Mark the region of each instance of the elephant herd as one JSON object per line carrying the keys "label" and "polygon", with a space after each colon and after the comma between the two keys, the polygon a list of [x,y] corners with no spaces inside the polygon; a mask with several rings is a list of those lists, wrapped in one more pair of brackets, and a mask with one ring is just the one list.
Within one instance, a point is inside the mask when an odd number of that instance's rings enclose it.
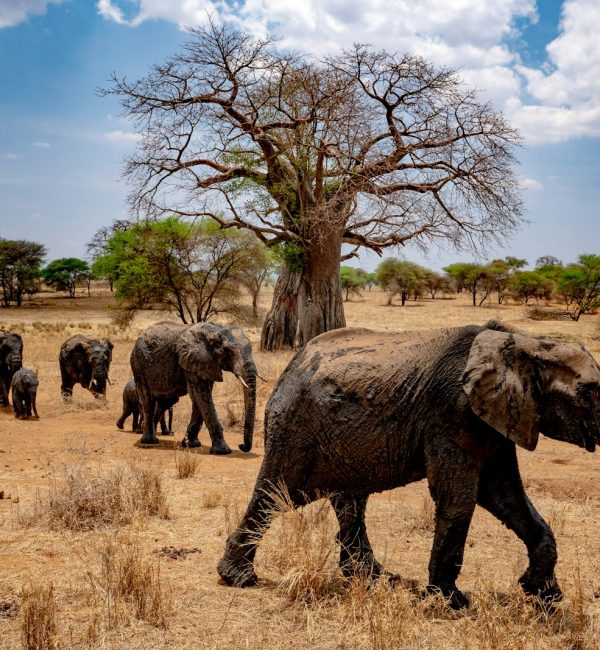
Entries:
{"label": "elephant herd", "polygon": [[[182,446],[200,447],[199,432],[204,422],[211,438],[210,453],[219,455],[232,453],[223,436],[223,428],[217,415],[212,396],[214,382],[223,380],[223,371],[234,373],[244,387],[244,441],[238,447],[247,453],[252,447],[255,417],[257,369],[253,359],[250,341],[241,329],[210,323],[200,323],[190,326],[164,321],[150,327],[135,341],[130,360],[134,378],[127,383],[123,391],[123,412],[116,424],[121,430],[127,417],[133,415],[133,431],[142,430],[141,444],[157,444],[156,426],[160,422],[162,434],[169,434],[172,428],[173,406],[181,397],[189,393],[192,403],[192,414]],[[105,397],[114,346],[108,338],[97,340],[76,334],[62,343],[59,354],[62,396],[65,401],[71,398],[75,384],[79,384],[98,398]],[[9,406],[8,393],[12,389],[14,413],[18,417],[38,417],[36,402],[38,379],[34,372],[22,368],[23,347],[22,336],[0,329],[0,406]],[[168,426],[163,415],[167,412],[169,416]]]}
{"label": "elephant herd", "polygon": [[[526,495],[518,467],[516,446],[532,451],[540,434],[593,451],[600,440],[600,366],[583,346],[543,339],[490,320],[487,324],[418,332],[388,333],[346,328],[319,335],[296,353],[275,385],[265,410],[265,453],[248,507],[237,529],[229,537],[217,571],[227,586],[250,587],[258,582],[253,563],[258,544],[274,514],[275,490],[284,489],[297,507],[328,494],[339,523],[340,565],[341,573],[375,579],[382,576],[392,577],[375,557],[367,532],[365,516],[369,495],[427,478],[436,516],[427,591],[440,593],[452,609],[468,606],[468,599],[455,584],[461,569],[466,538],[476,504],[483,507],[517,535],[526,545],[530,564],[519,580],[522,590],[550,606],[562,597],[554,572],[557,559],[555,535]],[[134,429],[141,423],[143,444],[157,443],[156,425],[182,394],[190,394],[193,409],[184,444],[199,447],[198,432],[204,422],[210,432],[212,454],[230,453],[212,401],[212,384],[223,379],[223,371],[233,372],[244,386],[245,410],[243,451],[251,451],[254,422],[257,372],[248,340],[241,330],[206,323],[187,326],[166,322],[149,327],[137,340],[130,357],[135,383],[127,386],[120,428],[129,414],[134,414]],[[112,347],[110,343],[71,338],[61,348],[62,393],[67,396],[76,380],[98,395],[105,390]],[[23,350],[5,355],[4,333],[0,371],[6,393],[5,373],[16,370]]]}

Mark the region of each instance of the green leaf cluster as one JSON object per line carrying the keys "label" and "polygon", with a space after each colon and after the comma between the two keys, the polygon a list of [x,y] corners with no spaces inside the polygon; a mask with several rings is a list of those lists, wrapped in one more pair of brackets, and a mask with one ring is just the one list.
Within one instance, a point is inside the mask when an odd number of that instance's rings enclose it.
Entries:
{"label": "green leaf cluster", "polygon": [[46,255],[46,249],[42,244],[25,240],[12,240],[0,239],[0,284],[2,292],[2,303],[6,308],[14,302],[17,306],[21,306],[24,294],[34,295],[39,289],[39,279],[41,275],[41,267]]}

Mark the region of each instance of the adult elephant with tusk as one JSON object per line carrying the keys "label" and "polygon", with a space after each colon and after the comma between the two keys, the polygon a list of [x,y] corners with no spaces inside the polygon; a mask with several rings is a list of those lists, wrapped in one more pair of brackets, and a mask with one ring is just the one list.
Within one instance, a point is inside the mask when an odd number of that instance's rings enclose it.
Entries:
{"label": "adult elephant with tusk", "polygon": [[140,335],[135,344],[131,356],[131,365],[140,401],[144,422],[141,444],[157,444],[154,413],[158,402],[164,409],[177,401],[179,397],[189,393],[192,403],[192,413],[183,444],[189,447],[200,447],[199,434],[202,423],[206,423],[211,439],[210,453],[219,455],[232,453],[223,436],[223,429],[217,415],[212,398],[213,385],[215,381],[223,381],[223,370],[233,373],[244,387],[244,442],[238,446],[243,452],[249,452],[252,447],[255,417],[257,371],[252,355],[251,344],[242,330],[212,323],[199,323],[189,326],[167,321],[152,325]]}
{"label": "adult elephant with tusk", "polygon": [[108,339],[96,340],[78,334],[69,338],[62,344],[59,355],[59,362],[61,374],[61,393],[64,400],[69,400],[72,396],[73,387],[76,383],[80,383],[82,387],[89,390],[97,398],[105,398],[107,383],[110,383],[109,372],[112,357],[113,343]]}

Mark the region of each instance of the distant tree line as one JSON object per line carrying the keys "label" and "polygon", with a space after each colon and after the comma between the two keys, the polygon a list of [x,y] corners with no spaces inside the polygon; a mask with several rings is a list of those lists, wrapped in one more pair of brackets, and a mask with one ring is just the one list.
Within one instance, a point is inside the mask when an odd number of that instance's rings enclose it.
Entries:
{"label": "distant tree line", "polygon": [[565,265],[558,258],[551,256],[540,257],[532,271],[523,270],[528,264],[527,260],[510,256],[485,263],[459,262],[444,267],[444,273],[439,273],[409,261],[389,257],[380,263],[374,273],[368,274],[365,270],[341,266],[340,282],[347,301],[351,294],[358,294],[367,284],[367,278],[387,293],[387,304],[391,305],[397,296],[403,305],[411,298],[415,299],[427,295],[433,300],[438,296],[446,297],[454,293],[469,292],[473,306],[479,306],[494,297],[500,305],[509,299],[526,304],[531,300],[555,300],[564,304],[571,318],[577,321],[582,314],[589,313],[600,307],[600,255],[582,254],[575,263]]}
{"label": "distant tree line", "polygon": [[[134,222],[120,220],[98,230],[87,245],[91,263],[78,258],[59,258],[43,266],[47,253],[44,245],[33,241],[0,239],[0,282],[2,307],[21,306],[25,296],[31,298],[45,286],[56,291],[63,291],[73,298],[78,287],[86,288],[89,296],[91,280],[106,280],[121,306],[131,313],[140,308],[161,307],[172,310],[186,323],[211,319],[223,313],[242,315],[240,291],[246,288],[252,299],[251,317],[257,320],[259,293],[266,280],[276,273],[286,252],[276,247],[267,248],[246,230],[221,229],[219,222],[211,218],[199,219],[192,223],[175,216],[157,220]],[[487,300],[496,299],[499,305],[509,300],[527,304],[532,300],[556,301],[562,303],[573,320],[600,307],[600,255],[587,253],[579,256],[575,263],[565,264],[554,256],[539,257],[532,271],[525,270],[527,260],[509,256],[484,263],[459,262],[448,265],[439,273],[409,261],[393,258],[384,259],[373,273],[356,267],[342,266],[340,270],[340,286],[345,300],[377,285],[386,292],[388,306],[398,297],[403,306],[408,299],[446,297],[454,293],[469,292],[473,306],[481,305]]]}

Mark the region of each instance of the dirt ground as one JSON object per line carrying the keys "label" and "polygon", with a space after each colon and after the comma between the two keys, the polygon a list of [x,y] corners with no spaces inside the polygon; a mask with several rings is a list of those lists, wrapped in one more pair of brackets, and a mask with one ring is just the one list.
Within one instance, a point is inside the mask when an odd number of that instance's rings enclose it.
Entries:
{"label": "dirt ground", "polygon": [[[367,525],[378,558],[392,571],[415,583],[416,588],[354,585],[344,585],[336,573],[335,525],[329,506],[318,505],[279,517],[258,551],[257,571],[262,580],[258,589],[230,589],[220,582],[215,568],[228,535],[244,510],[263,456],[262,421],[264,406],[275,382],[292,354],[258,352],[259,329],[248,328],[259,372],[269,380],[260,386],[255,446],[249,455],[236,450],[241,438],[242,391],[232,376],[216,387],[214,399],[233,453],[225,458],[208,456],[208,433],[203,429],[195,476],[179,479],[177,465],[183,460],[175,445],[183,436],[191,408],[187,396],[175,407],[174,436],[163,437],[158,449],[137,448],[138,435],[115,427],[121,408],[121,389],[130,377],[129,354],[137,334],[150,324],[165,317],[164,313],[144,312],[123,332],[112,323],[113,299],[106,291],[88,297],[45,296],[34,305],[0,311],[0,326],[21,333],[24,341],[24,366],[35,369],[41,378],[37,405],[41,420],[17,421],[10,412],[0,412],[0,648],[19,648],[27,621],[26,594],[53,585],[53,594],[44,596],[54,614],[52,638],[63,648],[401,648],[600,648],[600,473],[596,454],[543,438],[535,452],[518,451],[522,474],[533,502],[555,531],[559,552],[557,574],[566,598],[553,615],[540,612],[518,595],[517,579],[527,564],[526,550],[516,537],[478,507],[469,534],[459,586],[472,597],[472,608],[453,616],[415,594],[425,585],[432,537],[432,506],[425,481],[370,498]],[[490,304],[477,309],[469,305],[467,296],[446,300],[412,300],[405,306],[386,307],[384,295],[374,289],[345,304],[348,325],[390,331],[456,326],[499,318],[533,333],[584,343],[600,361],[600,317],[586,316],[579,321],[529,321],[526,306]],[[170,516],[137,516],[125,523],[105,523],[91,530],[72,530],[56,524],[51,515],[50,498],[64,493],[67,477],[83,476],[90,485],[125,468],[150,468],[163,484]],[[76,332],[91,336],[109,336],[115,345],[106,404],[100,403],[77,385],[70,405],[61,401],[58,353],[61,342]],[[120,548],[134,548],[160,588],[162,618],[144,615],[133,596],[123,595],[118,603],[106,580],[106,555],[112,541]],[[311,595],[297,589],[299,577],[310,586]],[[272,294],[265,289],[261,306],[266,310]]]}

